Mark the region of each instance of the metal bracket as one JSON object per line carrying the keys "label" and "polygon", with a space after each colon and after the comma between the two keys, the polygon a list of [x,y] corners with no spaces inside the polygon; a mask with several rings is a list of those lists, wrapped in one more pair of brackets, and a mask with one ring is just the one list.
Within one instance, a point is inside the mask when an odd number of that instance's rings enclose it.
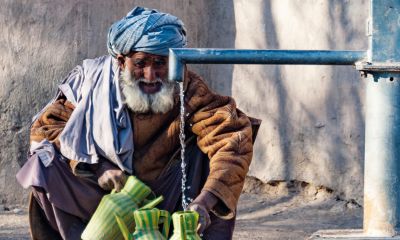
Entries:
{"label": "metal bracket", "polygon": [[361,77],[367,77],[367,74],[373,72],[382,72],[399,73],[400,71],[400,62],[375,62],[371,63],[371,62],[360,61],[355,63],[355,66],[356,70],[360,71]]}
{"label": "metal bracket", "polygon": [[363,62],[356,62],[355,65],[356,70],[360,71],[371,72],[400,72],[400,62],[367,62],[361,61]]}

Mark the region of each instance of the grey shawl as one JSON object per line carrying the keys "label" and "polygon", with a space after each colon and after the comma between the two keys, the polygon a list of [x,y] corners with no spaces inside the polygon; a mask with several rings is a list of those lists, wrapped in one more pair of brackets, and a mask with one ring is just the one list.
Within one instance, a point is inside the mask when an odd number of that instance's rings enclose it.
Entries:
{"label": "grey shawl", "polygon": [[105,158],[114,163],[127,172],[132,173],[132,159],[134,148],[132,127],[128,111],[124,104],[119,85],[119,68],[113,61],[112,56],[104,56],[99,58],[84,60],[82,66],[75,67],[60,86],[56,97],[52,102],[62,94],[71,102],[75,105],[75,109],[67,123],[59,138],[61,147],[60,150],[63,156],[69,159],[73,159],[84,163],[93,164],[98,163],[100,158]]}

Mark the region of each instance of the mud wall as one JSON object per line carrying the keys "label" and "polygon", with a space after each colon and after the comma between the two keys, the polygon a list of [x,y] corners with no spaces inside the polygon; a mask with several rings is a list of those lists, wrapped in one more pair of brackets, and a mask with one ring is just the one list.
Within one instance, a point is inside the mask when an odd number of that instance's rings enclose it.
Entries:
{"label": "mud wall", "polygon": [[[365,22],[368,15],[367,0],[341,1],[307,0],[218,0],[137,0],[114,0],[72,0],[68,1],[28,0],[0,0],[0,109],[0,202],[9,203],[25,201],[27,193],[16,183],[15,174],[26,159],[29,126],[31,118],[53,95],[57,85],[70,69],[84,59],[106,54],[106,34],[111,23],[120,18],[136,5],[151,7],[177,15],[185,22],[188,31],[189,47],[276,49],[366,49]],[[240,108],[249,114],[264,120],[256,143],[254,157],[249,174],[265,182],[276,180],[297,180],[325,186],[333,189],[347,198],[361,199],[362,195],[364,128],[364,116],[363,107],[364,85],[357,72],[350,67],[308,66],[291,66],[197,65],[191,67],[204,76],[214,90],[222,94],[234,96]]]}

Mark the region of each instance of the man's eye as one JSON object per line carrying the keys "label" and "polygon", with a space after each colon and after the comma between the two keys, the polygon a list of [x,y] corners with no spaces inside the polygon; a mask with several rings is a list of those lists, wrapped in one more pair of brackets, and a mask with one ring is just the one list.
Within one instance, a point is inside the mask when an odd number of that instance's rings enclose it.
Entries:
{"label": "man's eye", "polygon": [[165,59],[155,59],[154,62],[155,65],[158,66],[165,66],[167,63]]}
{"label": "man's eye", "polygon": [[134,65],[137,67],[141,68],[145,67],[146,63],[145,61],[141,59],[137,59],[136,61],[135,59]]}

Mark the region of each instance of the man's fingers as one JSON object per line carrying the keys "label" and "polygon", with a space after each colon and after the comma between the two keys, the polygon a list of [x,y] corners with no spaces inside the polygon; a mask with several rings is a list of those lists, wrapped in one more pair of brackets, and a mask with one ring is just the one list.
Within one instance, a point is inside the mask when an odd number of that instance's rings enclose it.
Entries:
{"label": "man's fingers", "polygon": [[126,180],[125,178],[125,174],[121,171],[120,173],[117,173],[111,177],[111,179],[114,185],[114,190],[115,188],[116,192],[120,192],[122,189],[124,185]]}
{"label": "man's fingers", "polygon": [[105,190],[112,190],[113,186],[112,181],[109,179],[104,177],[100,177],[102,178],[99,178],[98,182],[101,188],[103,188]]}
{"label": "man's fingers", "polygon": [[114,186],[114,188],[116,192],[120,192],[124,185],[122,183],[119,178],[114,178],[112,179]]}
{"label": "man's fingers", "polygon": [[100,186],[101,187],[106,190],[110,190],[114,188],[116,192],[122,191],[121,190],[125,184],[126,180],[126,176],[121,170],[117,170],[113,169],[111,170],[107,170],[99,177],[98,182]]}
{"label": "man's fingers", "polygon": [[101,187],[105,190],[111,190],[116,187],[115,186],[113,179],[112,174],[108,174],[110,173],[106,171],[98,180],[100,187]]}
{"label": "man's fingers", "polygon": [[122,171],[121,174],[120,181],[123,186],[125,185],[127,178],[127,177]]}
{"label": "man's fingers", "polygon": [[207,228],[207,224],[206,221],[202,220],[202,216],[201,218],[200,216],[199,221],[197,228],[197,231],[199,234],[205,232],[203,231]]}
{"label": "man's fingers", "polygon": [[199,215],[199,219],[198,222],[197,231],[198,233],[202,233],[211,223],[211,219],[209,214],[207,210],[202,206],[198,204],[194,204],[189,207],[189,209],[196,211]]}
{"label": "man's fingers", "polygon": [[211,224],[211,220],[209,215],[207,212],[198,219],[200,219],[199,223],[201,223],[199,230],[199,233],[201,233]]}
{"label": "man's fingers", "polygon": [[197,233],[201,234],[205,229],[204,226],[204,224],[199,223],[197,227]]}

